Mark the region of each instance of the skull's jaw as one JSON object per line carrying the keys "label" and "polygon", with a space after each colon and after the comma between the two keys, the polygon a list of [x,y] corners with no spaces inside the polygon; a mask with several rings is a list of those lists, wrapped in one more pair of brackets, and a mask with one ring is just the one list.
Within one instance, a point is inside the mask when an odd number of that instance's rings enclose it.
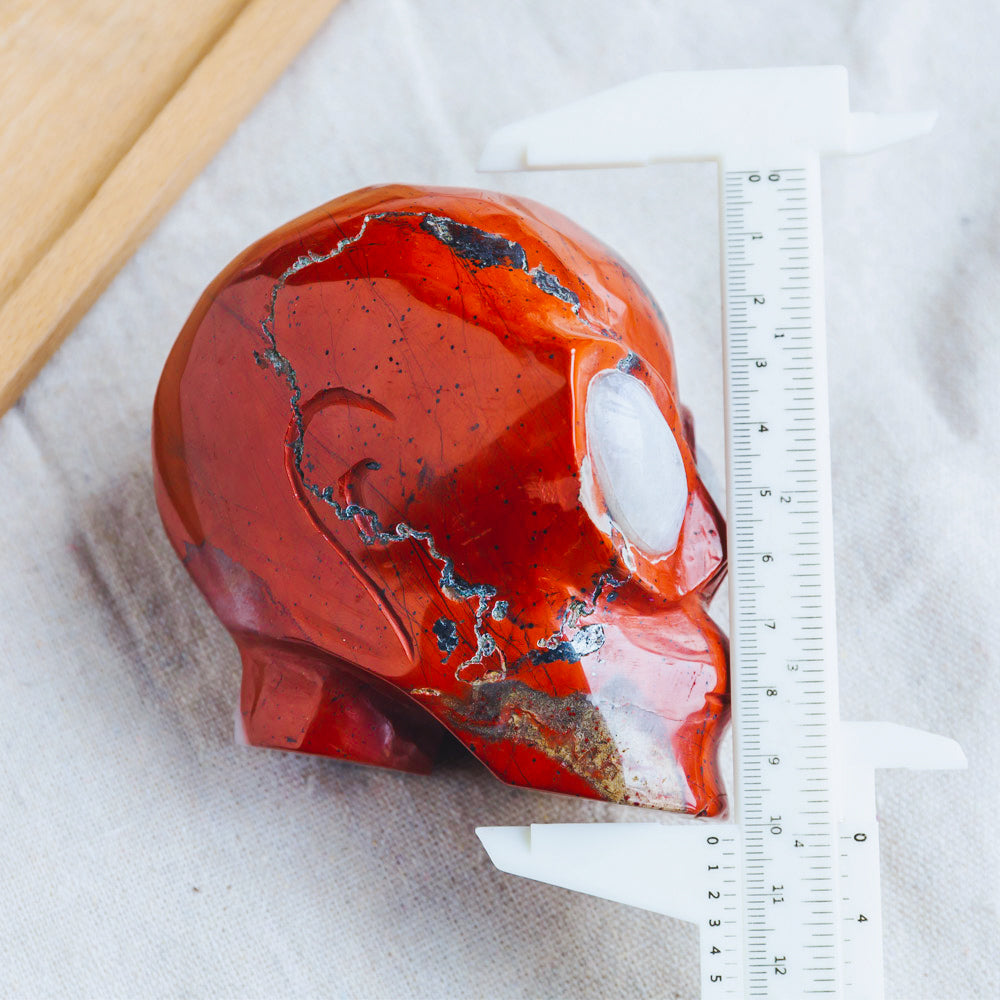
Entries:
{"label": "skull's jaw", "polygon": [[[718,745],[729,718],[728,647],[724,636],[708,616],[698,596],[693,595],[654,616],[623,614],[604,626],[606,640],[598,656],[584,666],[593,699],[620,749],[630,804],[677,809],[697,815],[718,816],[727,809],[717,762]],[[665,801],[676,801],[679,805],[665,806]]]}
{"label": "skull's jaw", "polygon": [[[240,713],[242,736],[250,745],[312,754],[415,773],[430,772],[447,729],[504,782],[529,788],[698,815],[719,815],[725,808],[715,760],[717,743],[727,717],[725,641],[704,611],[699,594],[650,613],[647,592],[637,584],[606,587],[564,637],[516,660],[507,674],[486,671],[476,682],[445,687],[415,686],[412,678],[389,681],[308,639],[263,582],[211,546],[186,544],[185,563],[241,650],[244,670]],[[578,640],[581,633],[589,639],[600,632],[600,642]],[[562,677],[553,688],[545,682]]]}
{"label": "skull's jaw", "polygon": [[[447,728],[502,781],[519,786],[613,802],[706,816],[720,816],[727,809],[716,766],[717,743],[728,717],[724,638],[698,609],[676,608],[658,629],[645,620],[604,624],[605,639],[601,649],[580,658],[591,691],[552,695],[514,677],[472,683],[465,699],[427,687],[405,692],[307,643],[270,640],[244,634],[237,637],[244,663],[240,718],[245,742],[254,746],[308,753],[414,773],[430,773]],[[669,641],[660,640],[663,625],[670,626]]]}
{"label": "skull's jaw", "polygon": [[601,628],[601,645],[580,654],[576,665],[583,682],[576,690],[559,693],[538,683],[537,668],[519,676],[516,669],[501,679],[476,682],[465,699],[426,688],[412,691],[499,777],[510,784],[627,804],[718,817],[727,810],[717,763],[717,748],[729,716],[726,641],[695,595],[652,616],[631,605],[626,594],[617,606],[603,604],[587,616],[587,629]]}

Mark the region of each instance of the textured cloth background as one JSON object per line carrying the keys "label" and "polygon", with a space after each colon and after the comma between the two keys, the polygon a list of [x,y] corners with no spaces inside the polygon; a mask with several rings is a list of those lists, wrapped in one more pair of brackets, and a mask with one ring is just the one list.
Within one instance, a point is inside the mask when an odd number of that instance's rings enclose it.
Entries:
{"label": "textured cloth background", "polygon": [[889,719],[960,738],[972,761],[968,773],[884,772],[880,782],[888,992],[903,999],[998,996],[997,554],[1000,208],[996,5],[992,1],[866,0],[820,5],[791,0],[713,3],[347,1],[135,256],[0,428],[0,995],[11,997],[696,997],[695,931],[683,923],[498,874],[473,836],[474,825],[652,818],[643,812],[509,790],[471,760],[452,760],[427,780],[233,745],[238,656],[168,547],[154,507],[149,456],[150,406],[168,348],[204,286],[244,245],[295,215],[358,186],[391,181],[482,186],[524,194],[557,207],[618,249],[653,289],[673,327],[684,399],[695,409],[701,445],[723,466],[715,166],[703,165],[560,174],[478,176],[472,167],[488,133],[502,124],[653,70],[841,62],[848,65],[856,110],[942,110],[932,136],[864,158],[826,162],[824,177],[842,705],[845,719]]}

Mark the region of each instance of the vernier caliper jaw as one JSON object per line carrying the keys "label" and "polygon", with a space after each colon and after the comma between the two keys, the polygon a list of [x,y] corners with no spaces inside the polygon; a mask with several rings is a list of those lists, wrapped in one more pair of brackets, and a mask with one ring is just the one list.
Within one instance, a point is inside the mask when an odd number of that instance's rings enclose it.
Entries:
{"label": "vernier caliper jaw", "polygon": [[[629,823],[597,823],[589,824],[534,824],[530,826],[482,827],[475,830],[493,863],[500,871],[695,923],[700,929],[704,953],[713,911],[711,894],[722,892],[737,876],[741,830],[736,823],[685,824]],[[857,921],[865,922],[865,934],[846,934],[842,946],[855,979],[846,977],[839,994],[845,998],[881,998],[884,993],[882,961],[882,915],[874,772],[876,768],[964,769],[968,763],[960,746],[952,739],[887,722],[844,722],[841,731],[842,803],[839,876],[851,911],[844,918],[851,929]],[[703,997],[710,996],[716,984],[702,960]]]}
{"label": "vernier caliper jaw", "polygon": [[875,769],[962,770],[969,765],[961,746],[951,738],[888,722],[842,722],[841,727],[842,810],[844,823],[849,824],[855,819],[875,816]]}
{"label": "vernier caliper jaw", "polygon": [[478,166],[481,171],[504,171],[635,166],[671,161],[733,160],[748,156],[804,151],[817,155],[863,153],[924,134],[934,126],[936,112],[881,114],[849,112],[847,69],[839,66],[717,71],[665,72],[646,76],[580,100],[562,108],[529,117],[498,130],[489,139]]}
{"label": "vernier caliper jaw", "polygon": [[[475,830],[494,865],[501,871],[689,921],[697,921],[706,912],[704,867],[699,862],[708,856],[706,837],[736,838],[738,828],[734,823],[678,824],[640,823],[594,823],[590,824],[533,824],[529,826],[481,827]],[[869,841],[875,821],[875,769],[882,768],[957,770],[967,768],[967,760],[960,746],[950,738],[887,722],[844,722],[841,735],[844,802],[842,829],[853,840],[860,833]],[[875,843],[875,887],[877,891],[877,847]]]}

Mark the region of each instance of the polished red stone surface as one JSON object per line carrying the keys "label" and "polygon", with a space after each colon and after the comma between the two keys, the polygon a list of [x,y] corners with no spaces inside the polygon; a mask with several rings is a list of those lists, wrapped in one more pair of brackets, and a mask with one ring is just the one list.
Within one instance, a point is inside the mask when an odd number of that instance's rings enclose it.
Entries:
{"label": "polished red stone surface", "polygon": [[[695,472],[689,422],[679,404],[669,335],[656,307],[625,264],[575,224],[538,204],[485,192],[396,186],[365,189],[330,203],[263,239],[233,262],[202,296],[168,359],[156,398],[153,441],[158,504],[171,542],[238,646],[243,660],[242,716],[248,742],[419,772],[429,771],[445,726],[502,780],[533,788],[708,815],[725,809],[714,756],[728,710],[726,642],[704,609],[725,571],[721,518]],[[670,553],[648,554],[611,521],[588,454],[587,397],[593,378],[617,371],[645,386],[675,439],[680,479],[679,537]]]}

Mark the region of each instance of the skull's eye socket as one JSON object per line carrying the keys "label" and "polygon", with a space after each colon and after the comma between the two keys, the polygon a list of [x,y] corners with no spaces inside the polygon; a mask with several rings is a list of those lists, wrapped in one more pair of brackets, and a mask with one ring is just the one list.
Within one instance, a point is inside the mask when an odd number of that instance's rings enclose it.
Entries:
{"label": "skull's eye socket", "polygon": [[587,442],[595,477],[612,520],[629,541],[653,558],[669,554],[676,547],[688,500],[686,469],[675,437],[647,387],[633,376],[614,370],[600,373],[590,382],[585,411]]}

